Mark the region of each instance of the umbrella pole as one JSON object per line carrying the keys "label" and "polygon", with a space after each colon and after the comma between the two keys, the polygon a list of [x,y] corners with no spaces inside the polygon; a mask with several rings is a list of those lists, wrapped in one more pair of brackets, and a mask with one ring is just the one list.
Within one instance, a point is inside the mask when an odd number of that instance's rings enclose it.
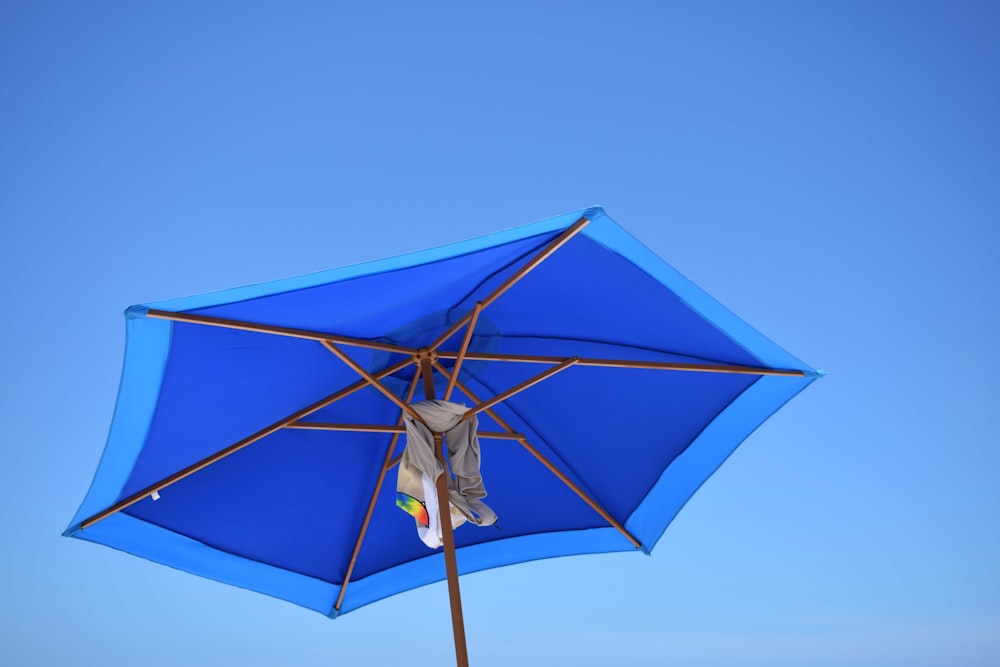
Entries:
{"label": "umbrella pole", "polygon": [[468,667],[468,657],[459,584],[459,578],[447,484],[447,470],[444,459],[442,434],[434,433],[436,455],[444,471],[436,480],[445,562],[448,584],[457,666]]}
{"label": "umbrella pole", "polygon": [[[447,484],[448,467],[445,459],[443,434],[434,431],[435,455],[442,468],[442,473],[437,477],[436,485],[445,562],[450,602],[457,667],[468,667],[468,657],[461,601],[457,563]],[[430,356],[425,353],[420,355],[421,371],[423,377],[425,397],[429,400],[435,398],[432,362]]]}

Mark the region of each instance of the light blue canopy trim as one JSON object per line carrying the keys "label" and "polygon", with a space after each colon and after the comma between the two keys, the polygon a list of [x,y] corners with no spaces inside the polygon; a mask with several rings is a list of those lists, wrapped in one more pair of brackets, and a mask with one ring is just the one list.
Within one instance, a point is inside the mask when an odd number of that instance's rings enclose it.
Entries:
{"label": "light blue canopy trim", "polygon": [[[614,527],[529,535],[464,547],[456,551],[459,574],[465,574],[500,567],[521,562],[572,555],[593,554],[626,551],[634,551],[634,547]],[[340,613],[345,613],[405,590],[409,590],[445,579],[445,573],[443,552],[438,551],[424,558],[406,563],[349,584]]]}
{"label": "light blue canopy trim", "polygon": [[[79,538],[111,547],[206,578],[273,596],[334,617],[354,610],[394,594],[443,580],[445,576],[443,554],[439,549],[426,557],[350,583],[341,610],[335,610],[334,605],[340,590],[340,586],[226,553],[123,513],[118,513],[77,534]],[[460,574],[467,574],[520,562],[572,555],[633,551],[633,546],[611,527],[554,534],[530,535],[458,549],[457,556]]]}
{"label": "light blue canopy trim", "polygon": [[78,538],[102,544],[200,576],[270,595],[324,613],[329,613],[339,592],[339,586],[217,550],[204,544],[120,512],[74,534]]}
{"label": "light blue canopy trim", "polygon": [[77,530],[80,522],[113,504],[128,478],[145,441],[155,410],[170,348],[172,326],[169,321],[134,316],[131,310],[126,312],[126,349],[118,395],[108,439],[99,466],[86,496],[65,534],[72,534]]}
{"label": "light blue canopy trim", "polygon": [[698,489],[725,461],[746,438],[772,414],[816,379],[816,374],[803,377],[765,376],[760,378],[713,420],[690,446],[667,467],[656,484],[625,524],[626,529],[642,542],[644,551],[650,552],[670,523]]}
{"label": "light blue canopy trim", "polygon": [[594,222],[583,229],[582,234],[594,240],[627,259],[646,272],[672,291],[705,319],[711,322],[731,339],[771,368],[803,370],[809,372],[814,372],[809,366],[786,351],[767,338],[671,266],[611,219],[599,208],[590,209]]}

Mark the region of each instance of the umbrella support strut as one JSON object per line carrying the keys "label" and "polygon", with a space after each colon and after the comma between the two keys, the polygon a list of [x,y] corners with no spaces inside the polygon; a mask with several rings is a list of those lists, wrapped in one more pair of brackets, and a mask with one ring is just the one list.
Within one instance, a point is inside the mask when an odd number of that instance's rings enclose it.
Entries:
{"label": "umbrella support strut", "polygon": [[[352,554],[334,609],[339,612],[342,606],[345,594],[358,558],[368,526],[374,511],[376,502],[386,475],[389,469],[388,462],[391,461],[402,430],[403,415],[402,411],[397,421],[400,430],[395,431],[388,447],[383,465],[368,505],[367,511]],[[414,376],[407,395],[407,402],[411,401],[418,384],[418,377]]]}

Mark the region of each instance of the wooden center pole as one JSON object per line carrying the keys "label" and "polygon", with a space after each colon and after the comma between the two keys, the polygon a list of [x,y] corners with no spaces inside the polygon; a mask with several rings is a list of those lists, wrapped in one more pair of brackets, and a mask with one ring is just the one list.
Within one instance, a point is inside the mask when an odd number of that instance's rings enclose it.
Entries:
{"label": "wooden center pole", "polygon": [[[444,442],[442,433],[433,432],[435,455],[442,468],[442,472],[436,480],[440,520],[449,593],[457,667],[468,667],[469,664],[460,592],[458,570],[447,483],[448,469],[444,452]],[[420,353],[421,366],[426,400],[435,399],[432,359],[423,349]]]}

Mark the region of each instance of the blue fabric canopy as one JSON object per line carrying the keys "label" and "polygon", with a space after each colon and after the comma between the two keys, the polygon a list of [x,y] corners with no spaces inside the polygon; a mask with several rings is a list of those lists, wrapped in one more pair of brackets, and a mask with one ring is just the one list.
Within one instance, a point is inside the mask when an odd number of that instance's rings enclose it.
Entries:
{"label": "blue fabric canopy", "polygon": [[[597,207],[453,245],[277,282],[128,308],[124,370],[110,435],[92,486],[66,534],[103,544],[203,576],[269,594],[333,616],[393,594],[445,578],[443,558],[417,538],[412,517],[396,508],[394,476],[377,487],[392,434],[282,428],[189,476],[84,528],[88,518],[355,382],[360,376],[315,339],[150,317],[161,311],[383,342],[407,348],[426,347],[580,218],[591,222],[481,312],[459,376],[468,391],[485,400],[535,375],[552,364],[488,360],[489,354],[659,362],[793,371],[779,375],[576,365],[494,406],[497,414],[620,523],[648,553],[686,501],[758,425],[816,378],[818,373],[755,331],[630,236]],[[462,526],[454,532],[461,573],[562,555],[638,549],[515,440],[483,440],[482,469],[490,505],[501,518],[495,527]],[[401,409],[371,386],[304,417],[305,421],[395,425]],[[344,345],[353,359],[372,374],[406,360],[406,353]],[[370,499],[378,487],[377,501],[339,611],[334,606],[345,580]],[[384,385],[403,398],[416,372],[412,364],[382,379]],[[458,351],[465,333],[459,329],[439,349]],[[503,432],[503,425],[481,413],[480,429]],[[472,405],[476,402],[459,389],[451,398]]]}

